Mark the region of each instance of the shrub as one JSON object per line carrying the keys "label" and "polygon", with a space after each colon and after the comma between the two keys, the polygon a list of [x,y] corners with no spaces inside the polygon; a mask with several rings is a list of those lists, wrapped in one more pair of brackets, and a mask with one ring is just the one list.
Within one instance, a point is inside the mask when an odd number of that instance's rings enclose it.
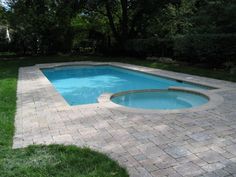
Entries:
{"label": "shrub", "polygon": [[9,45],[9,44],[6,38],[6,29],[5,28],[1,29],[0,27],[0,52],[4,52],[8,51]]}
{"label": "shrub", "polygon": [[198,34],[196,35],[188,35],[175,37],[174,42],[174,54],[175,58],[182,60],[183,60],[194,63],[205,63],[210,66],[215,66],[213,67],[220,66],[226,62],[236,62],[236,34]]}
{"label": "shrub", "polygon": [[136,56],[151,56],[164,57],[168,57],[172,56],[173,52],[173,41],[170,39],[151,38],[147,38],[149,39],[133,39],[126,42],[125,49],[128,54]]}
{"label": "shrub", "polygon": [[173,57],[177,60],[186,61],[190,63],[203,63],[207,66],[212,67],[218,67],[223,66],[224,63],[229,62],[236,63],[236,34],[194,34],[190,35],[177,36],[171,39],[170,38],[166,39],[155,38],[141,39],[133,39],[126,42],[125,48],[126,52],[130,55],[135,56],[140,56],[144,57],[146,56],[169,57]]}

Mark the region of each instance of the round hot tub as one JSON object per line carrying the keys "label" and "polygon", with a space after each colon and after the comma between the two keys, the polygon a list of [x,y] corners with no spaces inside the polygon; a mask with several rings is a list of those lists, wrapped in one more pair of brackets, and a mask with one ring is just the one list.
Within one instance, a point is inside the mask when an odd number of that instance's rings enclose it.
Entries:
{"label": "round hot tub", "polygon": [[166,110],[185,109],[190,108],[202,105],[208,102],[209,101],[208,97],[204,96],[204,95],[192,92],[187,91],[175,90],[151,90],[147,91],[130,91],[116,94],[111,97],[111,101],[117,104],[128,107],[132,108],[136,108],[154,110]]}

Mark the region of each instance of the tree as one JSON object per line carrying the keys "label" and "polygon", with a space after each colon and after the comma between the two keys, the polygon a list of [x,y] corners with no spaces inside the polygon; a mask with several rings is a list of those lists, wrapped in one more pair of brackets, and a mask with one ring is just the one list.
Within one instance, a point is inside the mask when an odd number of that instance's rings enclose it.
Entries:
{"label": "tree", "polygon": [[7,12],[5,8],[1,5],[1,2],[0,4],[0,25],[6,25],[7,23]]}
{"label": "tree", "polygon": [[48,53],[61,51],[62,52],[70,51],[73,37],[73,29],[71,26],[71,20],[75,13],[75,5],[72,1],[62,0],[53,1],[49,0],[38,1],[30,0],[19,0],[17,1],[8,1],[10,8],[11,12],[10,19],[10,25],[14,30],[14,40],[16,48],[26,54],[28,52],[37,54],[38,53]]}
{"label": "tree", "polygon": [[73,41],[73,52],[83,52],[82,50],[86,48],[89,49],[88,51],[84,50],[85,53],[85,51],[91,53],[91,51],[95,52],[101,49],[109,48],[110,46],[110,41],[109,41],[111,33],[109,28],[108,21],[104,16],[98,13],[92,13],[88,14],[84,11],[81,11],[72,19],[71,24],[74,30],[75,34]]}
{"label": "tree", "polygon": [[191,20],[191,16],[193,16],[196,12],[196,0],[182,0],[180,4],[176,5],[174,4],[170,4],[163,10],[163,14],[161,20],[162,24],[163,22],[161,29],[165,32],[165,36],[169,36],[173,37],[173,36],[181,34],[181,35],[186,34],[189,32],[193,25]]}
{"label": "tree", "polygon": [[236,5],[235,0],[205,0],[200,3],[199,2],[198,10],[196,14],[192,17],[192,21],[194,25],[194,29],[192,29],[191,33],[235,33],[236,31],[236,20],[235,22],[236,16]]}
{"label": "tree", "polygon": [[163,6],[163,5],[172,1],[156,0],[100,0],[84,0],[83,4],[88,13],[99,13],[103,15],[108,19],[110,28],[114,37],[119,44],[123,45],[129,39],[136,38],[145,34],[147,27],[148,22],[150,18],[157,14]]}

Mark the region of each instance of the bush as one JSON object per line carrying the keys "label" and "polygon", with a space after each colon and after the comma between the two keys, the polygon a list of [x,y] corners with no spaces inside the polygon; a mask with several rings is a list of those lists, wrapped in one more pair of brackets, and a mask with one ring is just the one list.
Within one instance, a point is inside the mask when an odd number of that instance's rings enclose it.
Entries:
{"label": "bush", "polygon": [[167,57],[171,57],[173,54],[173,41],[170,39],[151,38],[147,38],[149,39],[134,39],[127,41],[126,46],[125,44],[125,49],[128,54],[135,56],[148,56]]}
{"label": "bush", "polygon": [[175,37],[174,42],[174,54],[175,58],[193,63],[206,63],[207,65],[216,67],[218,66],[222,66],[223,63],[228,62],[236,62],[236,34],[199,34],[195,35],[188,35]]}
{"label": "bush", "polygon": [[0,52],[4,52],[8,51],[9,45],[9,44],[6,38],[6,29],[5,28],[3,29],[0,28]]}
{"label": "bush", "polygon": [[195,34],[189,35],[178,36],[171,39],[150,38],[148,39],[135,39],[127,41],[125,48],[126,52],[130,55],[135,56],[140,56],[145,57],[145,56],[168,57],[173,57],[177,60],[186,61],[190,63],[202,63],[210,67],[218,67],[223,66],[224,63],[229,62],[236,63],[236,34]]}

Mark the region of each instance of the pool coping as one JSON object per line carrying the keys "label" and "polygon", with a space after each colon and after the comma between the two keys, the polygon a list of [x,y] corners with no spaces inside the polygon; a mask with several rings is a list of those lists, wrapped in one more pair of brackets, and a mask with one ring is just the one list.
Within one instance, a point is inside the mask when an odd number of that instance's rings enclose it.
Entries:
{"label": "pool coping", "polygon": [[[124,111],[132,112],[145,113],[162,113],[160,114],[167,113],[171,113],[192,112],[210,109],[217,106],[223,102],[223,98],[216,94],[217,92],[234,89],[235,88],[228,87],[224,84],[220,84],[210,83],[202,81],[198,81],[197,79],[205,77],[194,76],[192,75],[163,70],[141,66],[135,65],[116,62],[104,62],[82,61],[77,62],[67,62],[55,63],[37,64],[33,66],[35,70],[40,77],[42,82],[45,86],[50,87],[53,91],[53,95],[57,98],[58,102],[60,99],[60,105],[66,109],[90,108],[95,107],[107,107]],[[104,93],[99,98],[98,103],[87,104],[81,105],[72,105],[74,106],[69,105],[62,95],[58,92],[44,74],[43,75],[42,69],[71,66],[79,66],[84,65],[98,66],[106,65],[118,67],[131,70],[158,76],[163,77],[169,79],[178,80],[189,83],[215,88],[215,89],[200,92],[210,97],[212,101],[199,107],[187,109],[177,110],[160,110],[156,111],[144,110],[139,109],[135,110],[132,108],[128,108],[128,109],[109,104],[106,102],[101,101],[101,97],[105,95],[107,96],[110,94]],[[194,92],[196,89],[179,88],[183,90],[189,90]],[[217,79],[205,78],[211,80],[215,80]],[[229,83],[231,82],[225,81],[221,81],[224,82]],[[185,77],[181,76],[185,74]],[[218,82],[221,80],[217,80]],[[168,74],[171,73],[172,75]]]}
{"label": "pool coping", "polygon": [[[109,108],[118,109],[118,110],[127,112],[132,113],[151,114],[156,114],[156,113],[160,114],[175,113],[187,113],[201,111],[212,109],[223,103],[224,100],[223,97],[217,94],[207,91],[192,89],[181,87],[170,87],[167,89],[153,89],[133,90],[111,94],[113,93],[105,93],[101,95],[98,99],[98,102],[102,104],[106,107]],[[111,101],[112,97],[121,94],[140,92],[155,92],[162,91],[164,90],[170,90],[183,91],[197,94],[202,95],[208,98],[208,102],[202,105],[190,108],[182,109],[165,110],[157,109],[150,109],[134,108],[123,106],[115,103]]]}

